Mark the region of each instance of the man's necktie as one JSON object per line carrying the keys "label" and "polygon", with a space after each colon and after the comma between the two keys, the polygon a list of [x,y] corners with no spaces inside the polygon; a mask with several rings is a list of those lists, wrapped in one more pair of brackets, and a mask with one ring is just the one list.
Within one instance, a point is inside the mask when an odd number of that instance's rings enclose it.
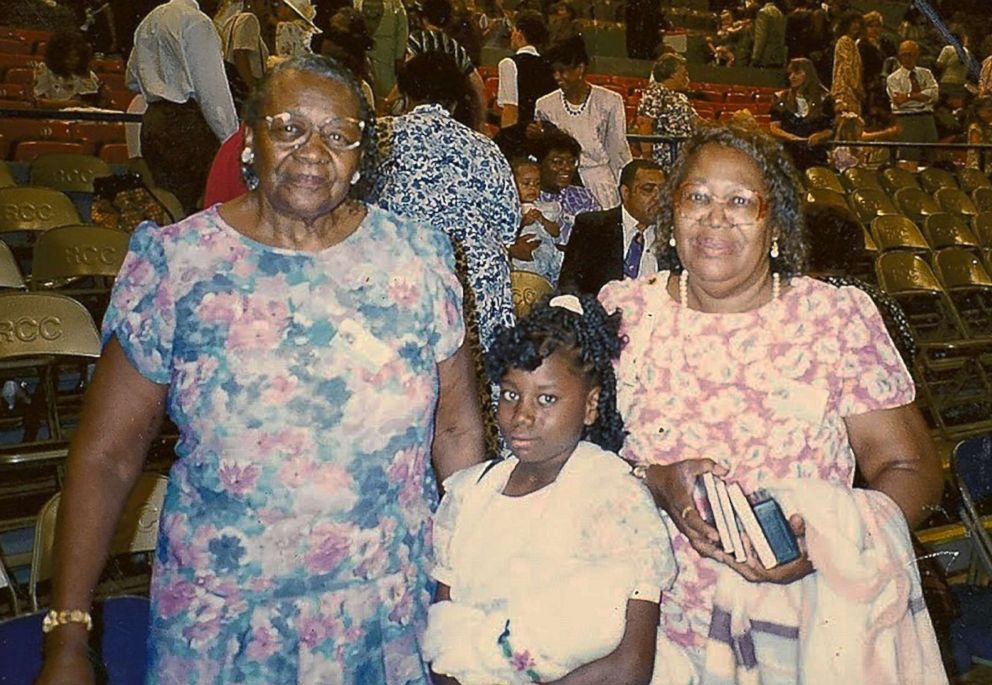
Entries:
{"label": "man's necktie", "polygon": [[921,92],[919,80],[914,69],[909,72],[909,78],[911,87],[910,92],[912,94],[916,94]]}
{"label": "man's necktie", "polygon": [[639,272],[640,264],[644,246],[644,236],[643,231],[637,230],[628,248],[624,262],[624,275],[628,278],[636,278]]}

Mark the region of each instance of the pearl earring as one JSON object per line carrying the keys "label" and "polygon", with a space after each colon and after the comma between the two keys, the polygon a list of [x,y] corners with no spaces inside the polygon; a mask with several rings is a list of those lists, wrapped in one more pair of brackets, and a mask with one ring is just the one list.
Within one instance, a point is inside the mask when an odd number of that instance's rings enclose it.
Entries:
{"label": "pearl earring", "polygon": [[240,157],[241,163],[245,165],[251,165],[254,161],[254,152],[251,146],[247,146],[242,149]]}
{"label": "pearl earring", "polygon": [[361,172],[356,170],[351,178],[351,184],[353,185],[357,183],[361,178]]}
{"label": "pearl earring", "polygon": [[780,253],[777,238],[773,240],[770,251],[770,256],[774,259],[779,257]]}
{"label": "pearl earring", "polygon": [[670,247],[675,248],[676,246],[676,240],[673,233],[670,237],[668,243]]}

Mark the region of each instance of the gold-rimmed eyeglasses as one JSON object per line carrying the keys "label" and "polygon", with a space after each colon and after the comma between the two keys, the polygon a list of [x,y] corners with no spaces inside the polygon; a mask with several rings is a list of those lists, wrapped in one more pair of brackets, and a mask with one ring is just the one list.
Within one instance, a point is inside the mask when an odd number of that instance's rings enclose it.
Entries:
{"label": "gold-rimmed eyeglasses", "polygon": [[720,205],[728,222],[735,226],[750,225],[759,222],[764,215],[767,207],[766,201],[759,193],[743,188],[734,189],[723,197],[718,197],[705,185],[693,183],[685,183],[676,190],[676,209],[679,215],[691,221],[699,222],[710,216],[715,206]]}
{"label": "gold-rimmed eyeglasses", "polygon": [[360,146],[365,125],[364,121],[349,117],[338,117],[329,119],[318,126],[302,115],[292,112],[284,112],[273,115],[264,118],[270,139],[278,146],[291,146],[297,149],[306,144],[316,130],[327,147],[333,150],[342,152],[355,149]]}

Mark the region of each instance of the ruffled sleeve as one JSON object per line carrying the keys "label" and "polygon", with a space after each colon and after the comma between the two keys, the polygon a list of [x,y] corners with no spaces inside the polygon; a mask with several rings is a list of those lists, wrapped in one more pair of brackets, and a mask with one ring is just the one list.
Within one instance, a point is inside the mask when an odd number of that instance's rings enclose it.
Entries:
{"label": "ruffled sleeve", "polygon": [[434,565],[431,573],[434,579],[451,587],[457,583],[457,570],[452,562],[452,543],[455,531],[468,490],[476,484],[484,470],[489,466],[491,462],[484,462],[455,472],[443,481],[443,486],[445,493],[433,520],[433,549]]}
{"label": "ruffled sleeve", "polygon": [[593,523],[587,534],[587,549],[598,549],[605,559],[624,559],[631,574],[632,583],[629,598],[658,603],[661,593],[671,587],[677,574],[677,566],[667,529],[649,492],[634,476],[626,474],[610,479],[598,510],[589,519]]}
{"label": "ruffled sleeve", "polygon": [[840,288],[837,317],[845,323],[840,329],[842,389],[839,404],[840,414],[845,417],[909,404],[915,398],[915,388],[912,378],[885,327],[881,315],[869,295],[855,287]]}
{"label": "ruffled sleeve", "polygon": [[102,335],[104,344],[115,335],[130,362],[141,375],[156,383],[163,384],[170,382],[172,367],[172,353],[175,333],[176,311],[173,289],[160,227],[148,222],[138,227],[131,239],[128,254],[115,282],[109,307],[104,317]]}

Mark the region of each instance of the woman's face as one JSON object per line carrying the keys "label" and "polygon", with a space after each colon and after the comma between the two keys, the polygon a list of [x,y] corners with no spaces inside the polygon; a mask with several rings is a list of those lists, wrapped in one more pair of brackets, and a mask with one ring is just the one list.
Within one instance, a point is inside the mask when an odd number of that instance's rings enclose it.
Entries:
{"label": "woman's face", "polygon": [[857,38],[861,34],[862,24],[861,20],[855,20],[857,21],[852,21],[847,32],[847,35],[852,38]]}
{"label": "woman's face", "polygon": [[882,26],[876,22],[865,25],[865,34],[867,39],[873,42],[877,42],[882,33]]}
{"label": "woman's face", "polygon": [[788,69],[788,79],[790,87],[794,89],[799,89],[805,84],[807,77],[806,72],[801,68]]}
{"label": "woman's face", "polygon": [[573,90],[584,83],[585,71],[585,64],[571,66],[559,63],[552,64],[553,76],[559,88],[566,92]]}
{"label": "woman's face", "polygon": [[541,162],[541,184],[544,189],[550,192],[557,192],[572,184],[577,166],[577,158],[568,150],[551,150]]}
{"label": "woman's face", "polygon": [[701,148],[690,162],[686,178],[676,192],[674,214],[674,227],[678,255],[693,282],[700,285],[715,296],[733,296],[767,276],[769,272],[769,250],[773,236],[773,230],[768,219],[767,190],[761,171],[750,157],[739,151],[715,144],[708,144]]}
{"label": "woman's face", "polygon": [[345,200],[361,158],[360,145],[354,143],[362,140],[358,99],[347,86],[310,73],[290,71],[278,75],[271,83],[260,121],[246,133],[246,143],[255,149],[255,170],[260,182],[259,189],[273,208],[280,213],[305,220],[311,220],[328,213]]}

